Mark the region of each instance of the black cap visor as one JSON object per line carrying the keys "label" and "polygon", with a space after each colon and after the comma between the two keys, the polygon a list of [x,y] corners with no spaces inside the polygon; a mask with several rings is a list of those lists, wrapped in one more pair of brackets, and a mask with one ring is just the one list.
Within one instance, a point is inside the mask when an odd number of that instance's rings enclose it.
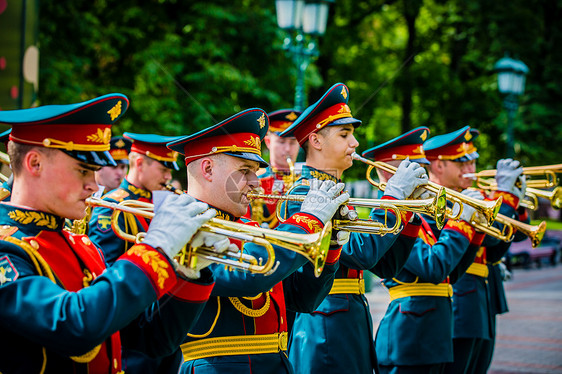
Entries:
{"label": "black cap visor", "polygon": [[73,151],[61,150],[61,151],[78,160],[87,164],[95,165],[104,167],[105,166],[117,166],[115,161],[110,154],[109,151],[99,151],[101,152],[93,151]]}

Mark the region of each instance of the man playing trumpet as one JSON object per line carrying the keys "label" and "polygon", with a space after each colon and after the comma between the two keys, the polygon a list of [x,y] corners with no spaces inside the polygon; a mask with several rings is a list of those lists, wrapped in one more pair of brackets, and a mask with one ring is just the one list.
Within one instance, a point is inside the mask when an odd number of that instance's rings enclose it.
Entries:
{"label": "man playing trumpet", "polygon": [[[51,373],[122,373],[125,368],[122,362],[122,352],[129,348],[155,357],[167,355],[174,351],[202,310],[213,286],[212,272],[201,268],[200,277],[189,279],[176,274],[177,265],[173,259],[180,250],[215,213],[206,205],[186,196],[169,196],[162,203],[150,225],[143,244],[134,245],[108,268],[101,252],[86,235],[76,235],[64,230],[64,219],[80,219],[85,215],[86,201],[97,189],[94,174],[100,167],[114,164],[108,152],[112,124],[122,116],[130,102],[122,94],[110,94],[81,103],[40,107],[24,110],[0,111],[0,123],[12,125],[9,150],[14,179],[11,203],[1,203],[0,270],[0,330],[3,342],[0,352],[0,373]],[[147,319],[142,311],[153,306],[156,301],[160,301],[159,312]],[[226,241],[215,241],[219,250],[227,247]]]}
{"label": "man playing trumpet", "polygon": [[[453,320],[451,300],[452,292],[451,284],[457,280],[471,263],[483,238],[483,234],[479,234],[468,224],[474,211],[472,207],[465,205],[460,220],[449,220],[442,230],[438,230],[432,217],[421,215],[421,229],[403,269],[395,276],[384,279],[383,283],[390,293],[390,303],[377,331],[375,343],[380,373],[438,373],[443,370],[445,362],[452,360],[452,328]],[[420,127],[362,153],[364,157],[396,166],[404,159],[409,158],[423,164],[429,164],[422,147],[429,134],[429,128]],[[381,183],[385,183],[391,176],[388,172],[376,169]]]}
{"label": "man playing trumpet", "polygon": [[[230,271],[223,266],[210,265],[217,278],[214,292],[199,322],[182,345],[185,362],[182,366],[181,373],[206,372],[247,373],[292,373],[293,369],[287,358],[287,326],[286,309],[302,312],[311,312],[317,307],[330,289],[338,263],[340,248],[336,247],[329,251],[323,273],[315,278],[313,266],[301,255],[283,248],[281,244],[274,246],[276,266],[268,275]],[[169,148],[184,155],[187,168],[187,193],[197,199],[208,203],[218,211],[218,216],[224,220],[246,222],[249,230],[259,224],[239,219],[246,213],[249,202],[245,194],[258,187],[256,172],[260,166],[267,167],[267,163],[261,158],[261,142],[268,129],[268,117],[263,110],[255,108],[243,111],[211,127],[168,144]],[[312,233],[320,231],[328,223],[339,206],[349,198],[348,194],[340,194],[344,184],[316,181],[300,211],[292,215],[285,223],[278,226],[276,230],[291,233]],[[266,255],[262,248],[252,243],[245,243],[242,252],[254,255],[258,258]]]}
{"label": "man playing trumpet", "polygon": [[[404,224],[400,232],[381,236],[365,233],[342,231],[335,233],[332,240],[338,245],[343,245],[339,268],[330,293],[318,308],[312,313],[299,313],[296,317],[290,342],[289,357],[297,373],[347,372],[360,373],[371,373],[377,366],[373,342],[372,323],[364,286],[363,270],[370,270],[391,277],[400,270],[410,251],[419,228],[419,222],[408,222],[413,214],[404,214]],[[314,104],[307,108],[291,127],[281,133],[282,137],[295,136],[305,151],[306,159],[301,178],[295,183],[297,187],[291,193],[296,195],[308,193],[308,186],[302,184],[313,178],[340,182],[343,172],[352,166],[352,155],[359,144],[353,132],[362,122],[353,117],[348,105],[349,91],[345,84],[339,83],[333,86]],[[395,176],[388,181],[384,199],[401,200],[408,198],[416,188],[428,182],[426,172],[417,162],[404,161]],[[372,220],[392,226],[397,218],[390,212],[386,221],[382,210],[374,209],[371,214]],[[300,209],[299,203],[289,201],[286,211],[289,216]],[[353,216],[354,210],[347,217]]]}
{"label": "man playing trumpet", "polygon": [[[510,244],[490,235],[486,235],[474,261],[463,276],[454,285],[453,307],[454,313],[454,361],[446,364],[445,373],[485,373],[491,361],[495,339],[495,315],[507,311],[501,280],[499,264]],[[511,159],[498,160],[496,178],[497,190],[493,191],[489,197],[495,199],[501,196],[503,200],[499,213],[505,216],[518,219],[517,208],[525,193],[525,180],[521,176],[523,170],[519,162]],[[448,162],[458,167],[448,180],[451,187],[467,188],[471,186],[473,181],[465,177],[475,172],[475,163],[479,156],[473,142],[479,135],[479,130],[466,126],[450,134],[443,135],[432,142],[428,141],[424,146],[434,156],[438,151],[439,139],[456,136],[466,142],[468,151],[465,159],[461,158]],[[484,197],[489,198],[481,191],[470,191]],[[495,222],[494,227],[502,230],[503,224]],[[523,240],[524,236],[518,235],[516,240]]]}
{"label": "man playing trumpet", "polygon": [[[168,149],[165,144],[179,138],[152,134],[139,134],[126,132],[122,138],[130,144],[128,155],[125,155],[130,167],[126,177],[120,183],[117,188],[112,190],[103,197],[104,202],[117,203],[136,201],[143,203],[153,203],[153,192],[166,190],[166,185],[172,179],[171,170],[179,170],[177,163],[177,153]],[[113,229],[111,224],[112,216],[114,212],[111,208],[98,206],[93,209],[89,224],[89,237],[102,248],[107,264],[111,264],[135,244],[119,237]],[[175,353],[167,357],[154,359],[136,351],[128,351],[123,355],[128,374],[141,373],[162,372],[168,370],[172,373],[177,371],[182,360],[181,353],[178,348]],[[125,233],[133,236],[146,232],[150,224],[150,220],[142,216],[130,214],[121,214],[116,223]]]}

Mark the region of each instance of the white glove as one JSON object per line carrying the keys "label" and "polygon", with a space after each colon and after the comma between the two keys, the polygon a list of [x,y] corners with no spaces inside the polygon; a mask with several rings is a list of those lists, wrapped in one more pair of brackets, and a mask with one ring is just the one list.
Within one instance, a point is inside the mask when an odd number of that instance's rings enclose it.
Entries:
{"label": "white glove", "polygon": [[423,188],[416,188],[416,189],[412,195],[412,199],[421,199],[419,200],[433,199],[435,198],[435,194],[427,189],[422,187]]}
{"label": "white glove", "polygon": [[[465,221],[469,223],[472,222],[473,215],[477,211],[473,207],[463,202],[463,207],[460,219]],[[477,200],[484,200],[484,196],[482,195],[480,191],[472,189],[466,189],[462,191],[462,194]],[[455,203],[455,207],[459,206]]]}
{"label": "white glove", "polygon": [[150,224],[143,242],[155,248],[160,248],[169,259],[173,259],[182,248],[187,244],[202,225],[215,216],[216,212],[214,209],[207,210],[209,205],[201,202],[198,202],[192,197],[186,194],[179,195],[171,193],[167,193],[168,196],[159,204],[155,204],[155,214]]}
{"label": "white glove", "polygon": [[508,270],[506,265],[502,262],[500,262],[498,266],[499,266],[500,270],[501,277],[503,281],[506,281],[511,280],[512,276],[511,272]]}
{"label": "white glove", "polygon": [[310,179],[310,189],[303,202],[301,208],[301,213],[312,214],[325,224],[330,221],[340,206],[347,201],[350,197],[348,193],[340,194],[345,185],[342,182],[337,184],[331,180],[322,181],[315,179]]}
{"label": "white glove", "polygon": [[520,175],[517,180],[519,185],[519,187],[515,185],[512,192],[521,200],[525,197],[527,185],[526,184],[526,179],[525,175]]}
{"label": "white glove", "polygon": [[335,239],[331,239],[330,244],[331,245],[343,246],[345,244],[349,241],[350,237],[350,231],[342,231],[340,230],[336,232],[336,237]]}
{"label": "white glove", "polygon": [[[349,241],[350,235],[350,231],[345,231],[333,230],[331,240],[329,245],[334,245],[341,246],[345,244]],[[348,220],[353,221],[358,219],[358,213],[353,209],[347,208],[349,207],[345,205],[341,205],[336,215],[338,219],[344,220]]]}
{"label": "white glove", "polygon": [[[231,244],[229,239],[223,236],[205,231],[198,231],[195,235],[190,243],[190,248],[198,248],[202,247],[212,249],[216,254],[218,256],[228,250],[235,252],[239,251],[238,247],[234,244]],[[214,262],[203,258],[196,258],[195,267],[183,266],[179,266],[177,269],[181,274],[190,279],[196,279],[200,278],[200,271]]]}
{"label": "white glove", "polygon": [[523,169],[519,162],[520,161],[509,159],[502,159],[497,162],[496,182],[498,190],[512,193],[517,196],[522,192],[514,186],[519,177],[522,175]]}
{"label": "white glove", "polygon": [[416,162],[410,162],[409,159],[405,159],[399,165],[395,174],[387,182],[384,194],[386,196],[390,196],[399,200],[407,199],[414,191],[418,187],[428,183],[428,177],[425,169]]}
{"label": "white glove", "polygon": [[342,220],[349,220],[353,221],[358,219],[358,213],[354,209],[350,209],[345,205],[344,205],[339,209],[339,213],[340,215]]}

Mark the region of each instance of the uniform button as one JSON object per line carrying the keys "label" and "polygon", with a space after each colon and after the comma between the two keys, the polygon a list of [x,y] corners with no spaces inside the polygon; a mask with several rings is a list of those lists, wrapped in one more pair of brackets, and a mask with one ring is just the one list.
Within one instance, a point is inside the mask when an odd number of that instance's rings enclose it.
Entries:
{"label": "uniform button", "polygon": [[39,249],[39,245],[37,241],[33,240],[30,240],[29,244],[36,250]]}
{"label": "uniform button", "polygon": [[71,244],[75,244],[75,242],[74,235],[69,235],[69,240],[73,243]]}
{"label": "uniform button", "polygon": [[115,370],[118,366],[118,362],[117,359],[114,358],[113,362]]}
{"label": "uniform button", "polygon": [[81,239],[84,244],[86,245],[90,245],[91,243],[90,239],[85,236],[84,235]]}

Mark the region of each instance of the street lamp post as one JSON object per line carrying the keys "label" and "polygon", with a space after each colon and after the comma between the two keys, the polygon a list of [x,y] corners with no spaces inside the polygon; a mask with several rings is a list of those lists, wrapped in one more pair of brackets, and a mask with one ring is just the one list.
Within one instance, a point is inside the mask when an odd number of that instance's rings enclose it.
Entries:
{"label": "street lamp post", "polygon": [[292,57],[297,69],[297,74],[295,92],[294,105],[294,109],[302,111],[306,105],[305,94],[305,72],[311,60],[319,55],[315,39],[325,33],[328,16],[329,4],[335,0],[276,0],[277,23],[279,27],[287,31],[288,35],[284,41],[283,47]]}
{"label": "street lamp post", "polygon": [[507,144],[506,157],[513,158],[515,154],[514,149],[514,133],[513,124],[518,107],[518,97],[524,93],[526,75],[530,69],[521,61],[510,58],[506,55],[497,62],[494,66],[494,70],[498,75],[498,89],[504,96],[503,105],[507,112],[508,123],[507,132]]}

